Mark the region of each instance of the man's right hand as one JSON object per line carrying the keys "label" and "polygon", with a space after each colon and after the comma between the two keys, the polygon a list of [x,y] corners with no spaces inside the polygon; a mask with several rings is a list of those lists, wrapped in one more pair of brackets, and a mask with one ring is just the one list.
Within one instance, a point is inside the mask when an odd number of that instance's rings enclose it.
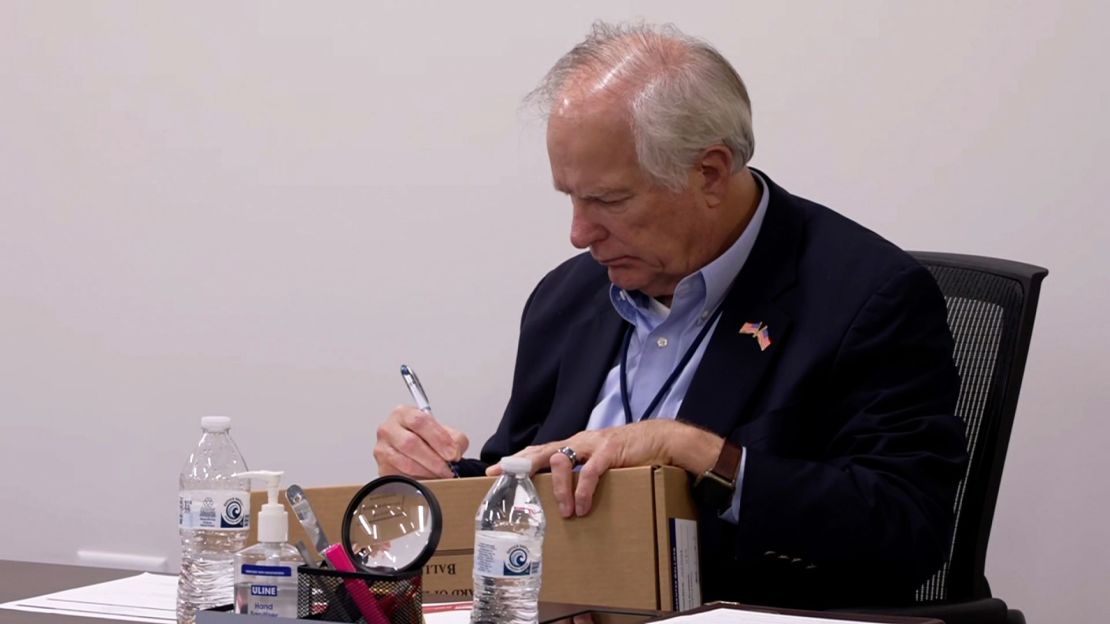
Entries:
{"label": "man's right hand", "polygon": [[469,444],[467,437],[461,432],[441,424],[431,415],[411,405],[398,405],[377,431],[377,440],[373,452],[380,476],[400,474],[416,478],[450,478],[454,476],[447,462],[461,459]]}

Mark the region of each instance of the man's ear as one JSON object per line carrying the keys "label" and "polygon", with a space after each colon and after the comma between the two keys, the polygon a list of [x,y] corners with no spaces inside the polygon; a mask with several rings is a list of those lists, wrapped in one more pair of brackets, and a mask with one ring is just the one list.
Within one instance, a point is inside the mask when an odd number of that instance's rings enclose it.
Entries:
{"label": "man's ear", "polygon": [[698,165],[700,171],[701,191],[708,206],[713,207],[718,205],[725,199],[732,173],[733,158],[731,152],[726,146],[718,144],[708,147],[702,152]]}

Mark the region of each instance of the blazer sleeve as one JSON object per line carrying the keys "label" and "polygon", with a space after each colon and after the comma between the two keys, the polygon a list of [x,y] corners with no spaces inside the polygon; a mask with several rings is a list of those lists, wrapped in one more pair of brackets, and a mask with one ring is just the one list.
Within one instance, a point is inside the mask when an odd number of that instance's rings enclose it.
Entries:
{"label": "blazer sleeve", "polygon": [[865,301],[844,336],[832,368],[818,420],[837,424],[814,458],[789,457],[758,449],[748,449],[738,524],[720,527],[732,541],[738,578],[763,587],[755,592],[765,596],[785,591],[808,596],[837,596],[837,602],[873,596],[906,596],[939,567],[947,552],[953,524],[953,504],[957,485],[966,470],[964,426],[954,413],[960,383],[952,358],[953,344],[946,320],[945,302],[929,272],[917,264],[900,270]]}
{"label": "blazer sleeve", "polygon": [[545,414],[552,390],[551,375],[537,374],[542,370],[553,368],[554,362],[537,362],[537,353],[543,353],[525,344],[528,338],[525,325],[534,302],[546,281],[546,277],[535,286],[524,306],[521,317],[521,328],[514,370],[513,391],[510,396],[510,401],[496,430],[483,447],[479,458],[465,458],[458,463],[459,474],[463,477],[484,476],[486,469],[506,455],[510,455],[530,444],[541,422],[540,416]]}

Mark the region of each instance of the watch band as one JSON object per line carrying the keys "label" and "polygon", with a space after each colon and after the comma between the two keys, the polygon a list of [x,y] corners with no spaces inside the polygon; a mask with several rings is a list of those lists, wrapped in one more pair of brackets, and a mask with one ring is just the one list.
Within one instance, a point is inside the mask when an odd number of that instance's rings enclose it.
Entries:
{"label": "watch band", "polygon": [[702,499],[720,509],[727,508],[731,501],[735,488],[735,483],[743,455],[742,447],[726,438],[714,466],[697,477],[694,483],[694,490]]}
{"label": "watch band", "polygon": [[715,465],[702,476],[716,479],[729,487],[734,487],[736,479],[743,453],[743,448],[731,441],[726,439],[718,457]]}

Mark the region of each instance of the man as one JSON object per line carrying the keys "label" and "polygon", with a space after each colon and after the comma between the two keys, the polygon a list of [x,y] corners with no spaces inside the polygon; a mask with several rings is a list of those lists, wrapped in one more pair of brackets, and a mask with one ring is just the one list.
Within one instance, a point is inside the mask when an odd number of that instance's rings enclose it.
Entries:
{"label": "man", "polygon": [[[658,464],[678,465],[698,479],[703,597],[803,607],[910,602],[913,590],[940,566],[949,544],[954,493],[966,462],[961,424],[953,415],[958,387],[943,299],[929,273],[892,244],[828,209],[790,194],[747,165],[753,146],[749,98],[740,77],[714,49],[675,31],[597,24],[589,37],[557,62],[535,95],[548,110],[547,144],[555,187],[572,199],[571,244],[589,251],[558,266],[540,282],[525,305],[513,387],[504,418],[477,460],[462,460],[463,474],[497,474],[496,462],[508,453],[529,456],[537,469],[550,468],[561,515],[587,515],[599,477],[612,467]],[[466,438],[412,407],[399,406],[379,429],[375,455],[382,474],[401,472],[420,477],[450,477],[445,461],[460,459]]]}

